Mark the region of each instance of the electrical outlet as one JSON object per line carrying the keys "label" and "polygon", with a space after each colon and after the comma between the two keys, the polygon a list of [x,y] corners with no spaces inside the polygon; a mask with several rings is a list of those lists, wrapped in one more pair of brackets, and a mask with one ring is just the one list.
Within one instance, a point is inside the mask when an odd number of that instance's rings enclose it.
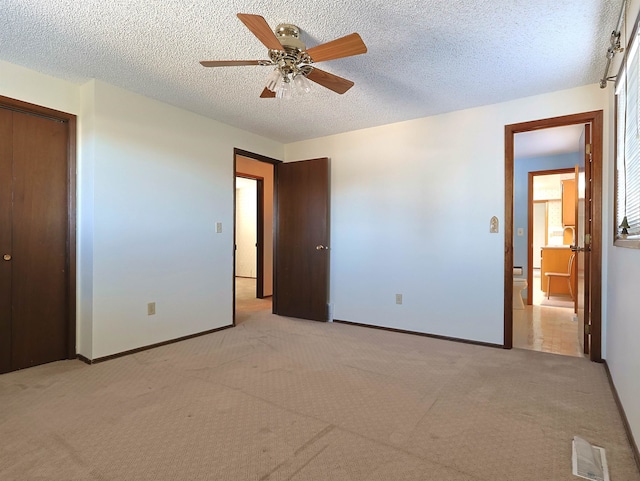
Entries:
{"label": "electrical outlet", "polygon": [[400,305],[401,304],[403,303],[403,295],[401,294],[396,294],[396,304]]}
{"label": "electrical outlet", "polygon": [[524,229],[522,228],[518,228],[517,231],[517,236],[523,236],[524,234]]}
{"label": "electrical outlet", "polygon": [[148,315],[155,315],[156,313],[156,303],[154,302],[150,302],[147,307]]}

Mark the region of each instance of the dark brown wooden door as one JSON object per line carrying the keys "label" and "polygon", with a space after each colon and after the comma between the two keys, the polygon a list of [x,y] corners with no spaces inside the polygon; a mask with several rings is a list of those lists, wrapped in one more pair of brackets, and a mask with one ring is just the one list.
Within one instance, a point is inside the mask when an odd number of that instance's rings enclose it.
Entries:
{"label": "dark brown wooden door", "polygon": [[0,132],[2,149],[0,153],[0,224],[2,232],[0,239],[0,312],[2,317],[0,332],[2,354],[0,358],[0,373],[67,358],[70,348],[67,277],[69,265],[68,253],[68,164],[69,132],[67,123],[21,112],[0,109]]}
{"label": "dark brown wooden door", "polygon": [[276,170],[277,199],[276,204],[276,219],[275,280],[273,306],[274,313],[279,315],[321,321],[328,321],[329,263],[329,159],[324,158],[311,160],[278,164]]}
{"label": "dark brown wooden door", "polygon": [[11,288],[12,266],[11,261],[5,261],[4,257],[11,252],[11,220],[12,190],[11,186],[13,149],[12,130],[13,112],[0,108],[0,373],[9,371],[11,367],[12,340],[11,335]]}

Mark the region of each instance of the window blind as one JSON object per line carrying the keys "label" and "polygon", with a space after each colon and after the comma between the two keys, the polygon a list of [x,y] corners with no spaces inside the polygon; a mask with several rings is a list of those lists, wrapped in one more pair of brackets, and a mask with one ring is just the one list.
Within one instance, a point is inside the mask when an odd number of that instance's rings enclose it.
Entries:
{"label": "window blind", "polygon": [[[616,225],[620,226],[625,216],[629,224],[628,237],[640,239],[640,84],[640,62],[638,52],[638,40],[636,35],[631,42],[631,47],[624,66],[619,75],[618,85],[616,90],[617,104],[617,152],[616,167],[617,171],[616,194]],[[620,238],[622,229],[618,227],[616,238]]]}

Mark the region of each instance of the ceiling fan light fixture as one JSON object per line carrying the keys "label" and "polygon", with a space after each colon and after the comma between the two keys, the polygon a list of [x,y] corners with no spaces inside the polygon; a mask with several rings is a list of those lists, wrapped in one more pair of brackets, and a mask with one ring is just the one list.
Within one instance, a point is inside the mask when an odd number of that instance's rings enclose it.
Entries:
{"label": "ceiling fan light fixture", "polygon": [[311,83],[303,73],[299,72],[295,74],[283,74],[281,80],[277,86],[275,91],[276,95],[276,98],[289,99],[302,96],[310,92],[311,90]]}
{"label": "ceiling fan light fixture", "polygon": [[278,67],[272,71],[272,72],[268,77],[265,87],[272,92],[276,92],[279,84],[282,82],[282,75]]}
{"label": "ceiling fan light fixture", "polygon": [[305,94],[311,92],[312,88],[312,84],[308,79],[303,73],[298,73],[293,80],[293,84],[295,88],[296,94]]}
{"label": "ceiling fan light fixture", "polygon": [[291,99],[293,96],[293,90],[291,82],[288,77],[282,79],[275,92],[276,94],[276,98],[281,99]]}
{"label": "ceiling fan light fixture", "polygon": [[200,61],[201,65],[205,67],[254,66],[270,66],[275,67],[269,76],[260,98],[288,98],[297,97],[310,92],[312,82],[320,85],[339,94],[343,94],[353,86],[354,82],[316,68],[312,64],[319,62],[363,54],[367,52],[367,48],[359,35],[355,33],[306,49],[305,43],[300,40],[300,29],[292,24],[280,24],[272,31],[263,16],[251,14],[237,13],[238,18],[268,50],[269,60],[224,60]]}
{"label": "ceiling fan light fixture", "polygon": [[302,70],[285,65],[276,67],[268,77],[265,87],[270,91],[275,93],[277,98],[289,99],[309,93],[312,89],[311,83]]}

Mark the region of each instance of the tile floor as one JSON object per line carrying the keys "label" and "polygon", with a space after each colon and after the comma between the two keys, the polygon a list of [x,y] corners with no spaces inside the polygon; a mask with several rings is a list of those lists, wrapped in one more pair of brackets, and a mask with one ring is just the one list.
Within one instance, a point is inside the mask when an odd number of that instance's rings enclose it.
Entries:
{"label": "tile floor", "polygon": [[579,323],[573,320],[574,313],[572,308],[540,306],[540,302],[545,298],[544,294],[540,289],[540,282],[539,271],[534,271],[533,286],[533,306],[526,306],[524,310],[513,310],[513,347],[518,348],[553,353],[570,356],[584,357],[579,341],[578,332]]}

